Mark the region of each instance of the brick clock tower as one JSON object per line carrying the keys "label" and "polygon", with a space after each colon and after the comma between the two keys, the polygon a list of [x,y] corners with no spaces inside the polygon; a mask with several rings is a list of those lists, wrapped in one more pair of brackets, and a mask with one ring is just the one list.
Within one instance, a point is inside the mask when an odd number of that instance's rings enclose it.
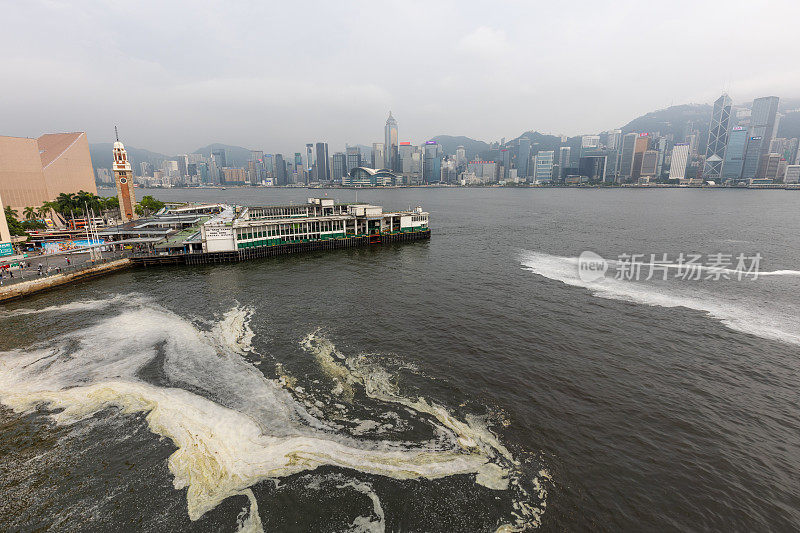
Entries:
{"label": "brick clock tower", "polygon": [[123,223],[131,221],[138,218],[135,212],[135,207],[136,201],[133,180],[133,173],[124,146],[119,140],[117,131],[115,126],[116,140],[113,146],[113,167],[121,217]]}

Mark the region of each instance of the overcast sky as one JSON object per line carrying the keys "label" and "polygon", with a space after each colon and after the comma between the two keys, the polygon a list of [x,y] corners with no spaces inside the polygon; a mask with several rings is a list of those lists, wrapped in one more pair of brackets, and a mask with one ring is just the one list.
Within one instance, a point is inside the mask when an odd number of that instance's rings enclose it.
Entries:
{"label": "overcast sky", "polygon": [[673,104],[712,102],[725,88],[737,104],[761,95],[800,96],[797,29],[800,22],[800,1],[582,1],[404,1],[157,2],[81,2],[0,0],[3,22],[0,34],[0,135],[37,136],[45,132],[86,130],[90,142],[111,142],[116,123],[126,144],[165,153],[183,153],[215,141],[273,152],[300,152],[306,142],[325,140],[337,151],[347,143],[381,142],[388,109],[397,117],[401,140],[419,143],[437,134],[465,135],[487,141],[516,137],[528,129],[572,135],[619,127],[640,114]]}

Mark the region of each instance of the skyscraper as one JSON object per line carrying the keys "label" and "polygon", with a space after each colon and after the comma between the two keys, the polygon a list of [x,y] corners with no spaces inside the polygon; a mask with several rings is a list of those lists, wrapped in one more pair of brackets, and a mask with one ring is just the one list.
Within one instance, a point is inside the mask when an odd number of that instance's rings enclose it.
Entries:
{"label": "skyscraper", "polygon": [[313,151],[314,147],[313,143],[306,143],[306,169],[309,174],[309,178],[310,178],[312,170],[314,163]]}
{"label": "skyscraper", "polygon": [[434,141],[427,141],[423,146],[423,181],[426,183],[438,183],[441,179],[441,147]]}
{"label": "skyscraper", "polygon": [[682,179],[686,177],[686,169],[689,156],[690,147],[689,143],[682,143],[674,145],[672,152],[669,179]]}
{"label": "skyscraper", "polygon": [[634,147],[633,162],[633,166],[631,176],[634,180],[639,180],[637,179],[642,176],[641,172],[644,154],[649,149],[649,138],[647,134],[643,133],[636,138]]}
{"label": "skyscraper", "polygon": [[638,135],[637,133],[630,133],[623,136],[622,143],[621,160],[619,172],[619,175],[622,180],[626,180],[631,178],[633,174],[633,170],[634,152]]}
{"label": "skyscraper", "polygon": [[324,181],[329,181],[331,177],[329,166],[329,162],[328,147],[327,143],[319,142],[316,145],[316,180],[321,182]]}
{"label": "skyscraper", "polygon": [[777,134],[777,113],[779,98],[775,96],[758,98],[753,101],[748,144],[745,154],[742,177],[748,179],[765,176],[765,166],[760,163],[768,153],[770,142]]}
{"label": "skyscraper", "polygon": [[386,167],[394,171],[400,171],[399,164],[398,149],[399,145],[398,136],[398,129],[397,122],[393,117],[390,110],[385,126],[385,141],[384,145],[385,149]]}
{"label": "skyscraper", "polygon": [[522,137],[519,141],[516,165],[519,177],[526,177],[530,176],[530,168],[529,170],[531,155],[531,141],[526,137]]}
{"label": "skyscraper", "polygon": [[709,133],[703,176],[708,179],[719,180],[722,175],[722,168],[725,156],[725,150],[727,143],[732,102],[730,98],[727,94],[723,94],[715,101],[709,128]]}
{"label": "skyscraper", "polygon": [[534,179],[538,182],[543,182],[552,180],[552,176],[555,152],[551,150],[552,151],[541,151],[537,153],[535,157],[534,174]]}
{"label": "skyscraper", "polygon": [[342,152],[334,152],[332,160],[333,158],[332,171],[333,171],[332,178],[336,180],[340,179],[348,175],[346,160],[346,154]]}
{"label": "skyscraper", "polygon": [[384,143],[373,143],[372,148],[372,161],[371,159],[372,168],[379,169],[386,168],[385,152]]}
{"label": "skyscraper", "polygon": [[283,186],[288,184],[287,174],[286,169],[286,164],[282,155],[283,154],[274,154],[275,174],[275,181],[276,185]]}
{"label": "skyscraper", "polygon": [[212,149],[211,155],[213,156],[219,168],[223,168],[228,166],[226,159],[226,154],[225,149],[219,148],[221,149]]}
{"label": "skyscraper", "polygon": [[359,146],[351,147],[347,146],[346,149],[346,164],[347,174],[349,175],[350,171],[358,167],[362,166],[361,153]]}
{"label": "skyscraper", "polygon": [[113,146],[113,168],[118,198],[121,219],[123,223],[131,221],[138,218],[135,212],[135,207],[136,203],[133,179],[133,173],[124,145],[119,141],[118,134],[116,140]]}
{"label": "skyscraper", "polygon": [[559,152],[559,158],[558,163],[559,167],[562,171],[565,169],[570,167],[570,162],[571,149],[568,145],[563,147],[560,147]]}

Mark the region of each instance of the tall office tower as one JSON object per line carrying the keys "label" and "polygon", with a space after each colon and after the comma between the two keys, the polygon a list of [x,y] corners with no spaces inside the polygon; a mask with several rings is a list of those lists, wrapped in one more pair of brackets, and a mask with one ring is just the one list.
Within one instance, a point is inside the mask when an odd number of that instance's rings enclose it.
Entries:
{"label": "tall office tower", "polygon": [[332,157],[332,179],[338,180],[348,175],[348,172],[346,160],[346,154],[343,152],[335,152]]}
{"label": "tall office tower", "polygon": [[400,171],[399,155],[398,151],[399,147],[397,122],[392,115],[390,110],[385,126],[385,151],[386,167],[394,171]]}
{"label": "tall office tower", "polygon": [[319,142],[316,145],[316,180],[321,182],[331,180],[331,175],[329,165],[329,156],[327,143]]}
{"label": "tall office tower", "polygon": [[765,161],[764,165],[765,167],[764,178],[771,179],[777,182],[778,177],[782,177],[781,171],[782,167],[781,162],[784,161],[783,169],[785,169],[785,161],[780,153],[770,153],[765,156]]}
{"label": "tall office tower", "polygon": [[553,151],[540,151],[535,155],[534,172],[534,178],[537,182],[548,181],[552,180],[552,176],[555,152]]}
{"label": "tall office tower", "polygon": [[656,145],[658,151],[658,155],[655,178],[661,178],[663,171],[663,166],[665,161],[666,153],[667,139],[664,137],[660,137]]}
{"label": "tall office tower", "polygon": [[428,183],[438,183],[441,179],[441,159],[442,157],[441,148],[436,141],[427,141],[423,146],[423,164],[422,173],[423,182]]}
{"label": "tall office tower", "polygon": [[531,141],[526,137],[522,137],[519,141],[516,164],[518,171],[518,176],[524,178],[529,177],[531,174],[530,170],[531,148]]}
{"label": "tall office tower", "polygon": [[580,154],[581,156],[588,152],[592,152],[596,150],[600,147],[600,135],[585,135],[581,137],[581,141]]}
{"label": "tall office tower", "polygon": [[706,179],[719,180],[722,175],[722,168],[725,156],[725,151],[729,130],[732,101],[727,94],[723,94],[714,103],[709,129],[709,133],[703,175]]}
{"label": "tall office tower", "polygon": [[506,179],[510,178],[511,162],[511,151],[508,149],[502,149],[501,154],[504,177]]}
{"label": "tall office tower", "polygon": [[642,159],[641,171],[640,172],[641,177],[647,177],[654,178],[657,174],[659,150],[651,150],[644,151]]}
{"label": "tall office tower", "polygon": [[220,169],[228,166],[226,158],[226,153],[225,149],[212,149],[211,155],[214,157],[217,165]]}
{"label": "tall office tower", "polygon": [[769,144],[776,135],[777,131],[777,110],[779,102],[779,98],[775,96],[754,99],[752,107],[748,143],[745,153],[745,159],[741,178],[749,179],[757,177],[764,177],[765,165],[760,164],[762,160],[769,152]]}
{"label": "tall office tower", "polygon": [[637,137],[634,148],[633,165],[631,176],[635,181],[642,175],[641,171],[644,153],[649,149],[649,137],[647,133],[642,133]]}
{"label": "tall office tower", "polygon": [[724,181],[740,179],[742,175],[743,165],[748,138],[748,131],[746,127],[738,126],[734,126],[729,133],[727,143],[721,178]]}
{"label": "tall office tower", "polygon": [[351,147],[347,146],[346,149],[346,165],[348,176],[350,171],[358,167],[362,166],[361,152],[359,146]]}
{"label": "tall office tower", "polygon": [[620,148],[622,139],[622,130],[618,129],[607,131],[606,142],[606,148],[610,150],[617,150]]}
{"label": "tall office tower", "polygon": [[288,182],[286,168],[286,164],[282,155],[283,154],[274,154],[275,176],[275,184],[280,186],[287,185]]}
{"label": "tall office tower", "polygon": [[455,163],[457,168],[461,168],[466,166],[467,162],[466,151],[464,146],[459,146],[456,148],[455,159]]}
{"label": "tall office tower", "polygon": [[314,147],[313,143],[306,143],[306,169],[310,174],[314,165]]}
{"label": "tall office tower", "polygon": [[383,143],[373,143],[372,148],[372,153],[371,160],[372,168],[379,169],[386,168],[385,151]]}
{"label": "tall office tower", "polygon": [[579,158],[578,165],[578,172],[580,176],[584,176],[591,182],[604,182],[606,178],[607,156],[603,155],[601,156],[597,155],[595,156],[587,156]]}
{"label": "tall office tower", "polygon": [[679,143],[674,146],[672,152],[669,179],[682,179],[686,177],[686,169],[689,157],[690,147],[689,143]]}
{"label": "tall office tower", "polygon": [[570,162],[571,148],[568,146],[564,147],[560,147],[559,151],[559,155],[558,164],[562,172],[566,169],[570,167],[571,161]]}
{"label": "tall office tower", "polygon": [[627,180],[631,178],[633,174],[634,150],[635,150],[638,137],[638,133],[630,133],[623,136],[622,143],[620,168],[619,169],[619,175],[622,180]]}
{"label": "tall office tower", "polygon": [[135,207],[136,203],[132,169],[124,145],[119,141],[118,134],[116,140],[113,146],[113,168],[115,179],[121,218],[123,223],[138,219],[135,211]]}

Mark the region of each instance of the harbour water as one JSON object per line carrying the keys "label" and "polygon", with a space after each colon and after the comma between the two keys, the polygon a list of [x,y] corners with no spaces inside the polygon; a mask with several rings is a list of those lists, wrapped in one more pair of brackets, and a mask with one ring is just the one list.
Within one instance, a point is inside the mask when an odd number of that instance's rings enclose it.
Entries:
{"label": "harbour water", "polygon": [[[420,204],[431,213],[431,241],[294,255],[232,264],[130,270],[0,307],[0,530],[371,531],[656,530],[787,531],[800,529],[800,372],[800,222],[797,193],[788,191],[690,190],[461,189],[362,190],[357,199],[397,210]],[[589,283],[578,276],[577,259],[586,249],[612,260],[623,254],[761,254],[759,277],[745,280],[623,279]],[[220,201],[253,205],[298,202],[324,193],[341,201],[354,201],[353,190],[136,190],[163,200]]]}

